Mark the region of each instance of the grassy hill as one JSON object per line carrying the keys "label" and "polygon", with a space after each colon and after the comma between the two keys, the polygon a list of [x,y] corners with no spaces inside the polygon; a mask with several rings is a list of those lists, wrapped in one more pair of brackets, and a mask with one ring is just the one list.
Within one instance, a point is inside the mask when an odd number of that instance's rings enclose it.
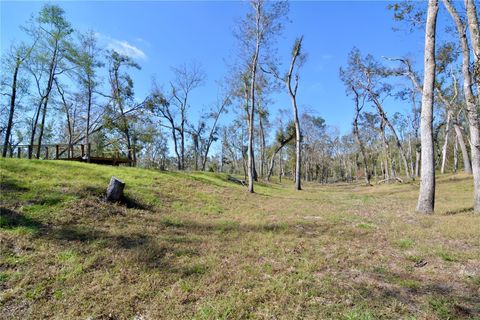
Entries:
{"label": "grassy hill", "polygon": [[[72,162],[1,159],[0,276],[0,317],[6,319],[48,318],[63,319],[234,319],[242,318],[263,319],[447,319],[480,317],[480,216],[472,213],[472,182],[469,176],[449,175],[439,178],[437,193],[437,214],[429,216],[414,213],[419,183],[371,186],[339,184],[326,186],[308,184],[303,192],[294,192],[291,184],[258,185],[256,194],[247,194],[245,188],[227,181],[224,174],[163,172],[134,168],[117,168]],[[101,199],[112,174],[126,182],[126,201],[122,204],[106,204]]]}

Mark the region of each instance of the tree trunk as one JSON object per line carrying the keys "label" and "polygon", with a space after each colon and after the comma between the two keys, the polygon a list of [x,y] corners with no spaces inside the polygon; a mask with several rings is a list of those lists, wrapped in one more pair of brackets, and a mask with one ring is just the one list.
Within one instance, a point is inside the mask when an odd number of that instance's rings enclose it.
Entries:
{"label": "tree trunk", "polygon": [[442,157],[441,170],[441,174],[444,174],[445,172],[446,159],[447,157],[448,140],[450,128],[451,112],[449,111],[447,111],[446,127],[445,132],[445,136],[444,143],[442,149]]}
{"label": "tree trunk", "polygon": [[353,86],[352,89],[355,95],[356,110],[354,119],[353,124],[353,132],[360,149],[362,157],[364,169],[364,176],[366,185],[371,185],[370,180],[370,173],[368,167],[368,162],[366,156],[366,154],[363,142],[361,139],[359,131],[358,123],[358,119],[360,115],[360,112],[364,105],[360,106],[360,102],[359,95],[355,88]]}
{"label": "tree trunk", "polygon": [[479,25],[476,6],[474,0],[465,0],[465,5],[467,13],[467,18],[470,34],[474,55],[474,61],[480,61],[480,36]]}
{"label": "tree trunk", "polygon": [[261,37],[260,30],[260,24],[261,8],[258,4],[256,8],[256,44],[255,51],[253,56],[251,68],[250,99],[250,110],[248,116],[248,147],[247,151],[248,161],[248,192],[254,193],[255,168],[254,151],[254,125],[255,105],[256,77],[257,71]]}
{"label": "tree trunk", "polygon": [[265,164],[265,151],[266,145],[265,138],[265,134],[263,124],[262,115],[259,111],[259,119],[260,139],[260,177],[264,178],[265,176],[264,170]]}
{"label": "tree trunk", "polygon": [[421,145],[419,144],[417,144],[416,149],[416,156],[415,171],[415,175],[416,177],[420,177],[420,169],[421,151]]}
{"label": "tree trunk", "polygon": [[[461,45],[462,51],[462,71],[464,83],[463,87],[466,105],[467,115],[469,125],[471,153],[473,179],[474,181],[474,210],[476,213],[480,213],[480,131],[477,107],[475,98],[472,87],[473,87],[472,74],[469,69],[470,65],[470,50],[467,39],[466,28],[464,25],[457,12],[449,0],[442,0],[453,19],[455,24]],[[476,29],[477,35],[472,36],[472,45],[473,43],[475,53],[479,52],[478,46],[480,45],[478,42],[478,21],[477,23]],[[472,14],[469,14],[469,24],[473,26],[476,22],[472,20]]]}
{"label": "tree trunk", "polygon": [[454,151],[454,157],[453,172],[456,173],[457,173],[458,167],[458,136],[455,136]]}
{"label": "tree trunk", "polygon": [[14,72],[13,76],[12,87],[12,91],[10,99],[10,107],[8,120],[6,130],[2,153],[2,157],[6,157],[7,155],[7,151],[10,140],[11,128],[12,130],[13,123],[13,119],[15,110],[16,96],[17,82],[17,78],[21,62],[20,58],[17,56]]}
{"label": "tree trunk", "polygon": [[55,44],[54,49],[49,68],[49,77],[46,92],[44,96],[44,102],[42,115],[42,119],[38,141],[37,152],[37,160],[40,156],[40,152],[43,136],[45,124],[47,108],[50,94],[52,89],[55,77],[56,61],[58,53],[58,40]]}
{"label": "tree trunk", "polygon": [[112,202],[116,202],[121,200],[123,196],[123,192],[125,185],[124,181],[119,180],[115,177],[112,177],[108,186],[106,194],[106,201]]}
{"label": "tree trunk", "polygon": [[181,170],[185,170],[185,137],[184,132],[185,134],[184,128],[185,124],[184,115],[182,114],[181,128],[180,133],[180,139],[181,137],[180,143],[180,147],[181,165]]}
{"label": "tree trunk", "polygon": [[375,94],[370,91],[371,94],[373,98],[373,100],[377,108],[378,113],[385,123],[389,128],[394,136],[397,147],[398,148],[403,162],[406,169],[405,171],[408,178],[411,178],[411,174],[408,169],[408,163],[406,155],[395,129],[389,120],[380,102],[377,98]]}
{"label": "tree trunk", "polygon": [[302,35],[295,43],[291,61],[289,70],[286,78],[287,86],[291,100],[293,111],[295,130],[296,145],[295,146],[296,157],[295,168],[295,189],[298,191],[302,190],[301,185],[301,140],[302,138],[297,104],[296,97],[298,86],[298,73],[295,77],[295,83],[293,89],[291,84],[293,72],[297,58],[300,56],[300,52],[303,39]]}
{"label": "tree trunk", "polygon": [[472,169],[469,154],[463,137],[463,133],[462,130],[458,124],[454,123],[453,125],[457,138],[458,142],[462,155],[462,157],[464,165],[464,172],[468,174],[472,174]]}
{"label": "tree trunk", "polygon": [[434,209],[435,195],[435,179],[434,156],[433,129],[432,130],[433,115],[434,93],[435,71],[436,67],[435,62],[435,38],[438,7],[438,0],[429,0],[425,36],[424,63],[424,76],[422,96],[421,119],[421,178],[418,202],[416,210],[421,213],[433,213]]}
{"label": "tree trunk", "polygon": [[86,157],[87,164],[88,162],[89,164],[91,155],[89,154],[91,153],[90,146],[90,137],[89,133],[90,125],[90,117],[92,101],[92,95],[91,80],[89,76],[88,78],[88,89],[87,116],[86,122],[85,141],[87,146]]}

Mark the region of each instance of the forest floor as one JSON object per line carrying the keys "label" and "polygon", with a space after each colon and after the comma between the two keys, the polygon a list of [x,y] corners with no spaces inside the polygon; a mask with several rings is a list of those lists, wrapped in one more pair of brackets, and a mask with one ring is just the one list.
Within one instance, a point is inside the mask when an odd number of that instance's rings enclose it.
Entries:
{"label": "forest floor", "polygon": [[[5,319],[354,319],[479,319],[480,312],[480,216],[472,213],[472,178],[464,175],[446,175],[438,178],[436,214],[423,216],[414,212],[419,182],[368,187],[359,184],[305,185],[305,191],[295,192],[291,183],[258,184],[254,195],[247,194],[245,188],[227,181],[227,175],[210,173],[167,173],[135,168],[119,168],[70,162],[1,159],[0,276],[0,318]],[[126,182],[126,203],[113,205],[102,202],[102,196],[112,174]]]}

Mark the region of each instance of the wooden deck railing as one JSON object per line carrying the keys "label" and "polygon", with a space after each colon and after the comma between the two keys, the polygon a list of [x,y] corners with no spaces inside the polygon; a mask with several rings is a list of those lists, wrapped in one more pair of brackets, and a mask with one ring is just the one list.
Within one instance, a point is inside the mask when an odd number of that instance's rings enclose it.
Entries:
{"label": "wooden deck railing", "polygon": [[[7,156],[11,157],[50,160],[66,160],[87,161],[87,153],[90,149],[90,162],[97,163],[111,164],[116,165],[122,163],[134,163],[133,157],[131,155],[134,151],[133,149],[126,152],[118,149],[108,150],[92,150],[91,145],[81,144],[46,144],[39,147],[36,145],[20,145],[10,146],[7,151]],[[3,147],[0,148],[3,152]]]}

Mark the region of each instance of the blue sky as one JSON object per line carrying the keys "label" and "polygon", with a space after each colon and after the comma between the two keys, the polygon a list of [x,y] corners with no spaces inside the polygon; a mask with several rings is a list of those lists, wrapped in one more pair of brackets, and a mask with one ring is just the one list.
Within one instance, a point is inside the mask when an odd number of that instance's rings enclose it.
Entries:
{"label": "blue sky", "polygon": [[[169,67],[192,61],[200,62],[208,76],[206,84],[195,91],[191,97],[192,114],[198,115],[202,109],[215,102],[218,92],[218,82],[223,80],[228,70],[227,65],[235,59],[236,42],[232,34],[235,24],[247,10],[247,3],[235,1],[195,2],[166,2],[156,1],[138,2],[116,1],[92,2],[63,1],[58,3],[65,9],[68,19],[76,29],[81,31],[92,30],[98,33],[102,45],[122,51],[132,56],[141,66],[143,70],[132,73],[136,94],[139,100],[148,95],[154,75],[160,84],[167,85],[172,75]],[[353,107],[351,98],[345,96],[344,87],[338,76],[339,67],[346,64],[347,56],[353,46],[358,47],[364,54],[369,53],[380,59],[384,56],[410,55],[420,66],[423,60],[423,32],[409,33],[405,31],[394,32],[392,28],[400,25],[392,20],[392,12],[386,9],[388,2],[378,1],[369,2],[363,1],[301,2],[295,1],[290,4],[290,21],[278,42],[279,53],[286,68],[291,47],[296,36],[304,34],[304,50],[309,56],[302,70],[298,98],[301,110],[307,110],[323,117],[329,125],[339,129],[341,133],[348,133],[351,129]],[[41,8],[43,2],[11,2],[1,1],[1,53],[8,48],[11,42],[26,39],[19,27]],[[270,109],[274,119],[277,108],[290,108],[287,92],[280,92],[273,97],[274,102]],[[390,114],[396,111],[406,111],[409,106],[393,99],[387,101],[386,108]]]}

